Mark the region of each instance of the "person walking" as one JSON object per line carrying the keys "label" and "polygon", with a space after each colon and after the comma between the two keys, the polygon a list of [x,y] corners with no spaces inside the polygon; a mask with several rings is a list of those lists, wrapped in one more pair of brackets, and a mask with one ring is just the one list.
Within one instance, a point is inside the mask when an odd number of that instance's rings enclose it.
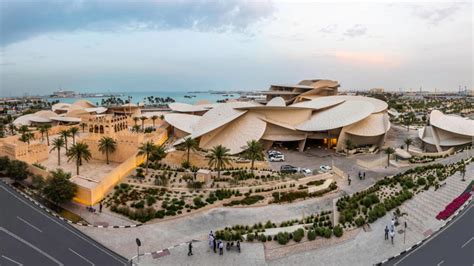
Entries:
{"label": "person walking", "polygon": [[223,253],[224,245],[222,241],[219,241],[219,255],[223,255]]}
{"label": "person walking", "polygon": [[363,180],[365,180],[366,176],[366,172],[364,172],[363,175]]}
{"label": "person walking", "polygon": [[350,187],[351,183],[351,179],[349,175],[348,177],[348,184]]}
{"label": "person walking", "polygon": [[392,218],[391,223],[390,227],[391,226],[390,230],[393,231],[394,231],[395,227],[395,219],[393,218]]}
{"label": "person walking", "polygon": [[389,230],[388,225],[386,225],[385,230],[385,240],[388,240],[389,238]]}
{"label": "person walking", "polygon": [[392,231],[390,231],[390,235],[392,246],[394,243],[394,239],[395,233],[392,229]]}
{"label": "person walking", "polygon": [[209,234],[208,238],[209,246],[209,251],[212,250],[213,250],[214,238],[212,234]]}
{"label": "person walking", "polygon": [[217,247],[218,249],[217,244],[216,239],[217,238],[213,237],[213,250],[215,254],[216,252]]}
{"label": "person walking", "polygon": [[102,200],[99,204],[99,212],[102,213],[102,207],[103,209]]}
{"label": "person walking", "polygon": [[190,241],[188,247],[188,256],[192,256],[193,255],[192,250],[192,241]]}

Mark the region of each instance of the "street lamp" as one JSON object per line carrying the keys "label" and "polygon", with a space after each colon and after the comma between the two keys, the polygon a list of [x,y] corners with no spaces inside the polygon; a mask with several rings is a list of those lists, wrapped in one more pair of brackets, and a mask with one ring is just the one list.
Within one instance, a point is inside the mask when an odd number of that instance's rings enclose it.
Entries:
{"label": "street lamp", "polygon": [[136,238],[137,250],[137,262],[139,262],[139,254],[140,256],[139,251],[139,247],[141,246],[141,242],[139,238]]}

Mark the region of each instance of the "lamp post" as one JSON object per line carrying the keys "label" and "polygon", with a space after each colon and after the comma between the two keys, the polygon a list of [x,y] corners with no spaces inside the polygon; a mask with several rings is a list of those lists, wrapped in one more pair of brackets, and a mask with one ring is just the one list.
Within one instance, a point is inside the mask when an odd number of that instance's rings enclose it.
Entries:
{"label": "lamp post", "polygon": [[137,264],[139,261],[139,254],[140,256],[139,251],[139,247],[141,246],[141,242],[139,238],[136,238],[137,250]]}

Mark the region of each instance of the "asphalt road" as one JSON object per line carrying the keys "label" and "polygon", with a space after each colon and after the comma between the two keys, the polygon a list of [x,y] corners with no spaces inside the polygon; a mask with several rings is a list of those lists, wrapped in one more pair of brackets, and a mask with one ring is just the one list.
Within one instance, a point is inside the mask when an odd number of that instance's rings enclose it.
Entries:
{"label": "asphalt road", "polygon": [[68,224],[50,215],[36,206],[0,181],[0,265],[33,265],[37,266],[48,265],[127,265],[127,260],[99,244]]}
{"label": "asphalt road", "polygon": [[386,265],[402,266],[421,265],[453,266],[462,265],[474,265],[474,205],[471,203],[460,216],[453,221],[450,225],[440,232],[433,238],[421,246],[409,253],[385,264]]}

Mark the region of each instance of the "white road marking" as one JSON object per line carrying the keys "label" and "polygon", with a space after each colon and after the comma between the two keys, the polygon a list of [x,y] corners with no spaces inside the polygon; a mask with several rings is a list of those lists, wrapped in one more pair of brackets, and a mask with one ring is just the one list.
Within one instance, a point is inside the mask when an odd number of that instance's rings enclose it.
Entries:
{"label": "white road marking", "polygon": [[27,221],[22,218],[18,216],[17,215],[17,219],[18,219],[20,220],[34,229],[40,232],[42,232],[42,230],[41,230],[37,227],[33,225]]}
{"label": "white road marking", "polygon": [[44,213],[28,203],[26,200],[18,196],[14,193],[10,191],[2,185],[1,181],[0,184],[0,188],[1,188],[11,195],[31,208],[35,211],[39,213],[65,229],[69,231],[73,234],[100,250],[114,259],[119,262],[123,265],[127,265],[118,258],[117,259],[116,255],[110,252],[102,247],[99,246],[95,243],[91,241],[67,227],[50,216]]}
{"label": "white road marking", "polygon": [[21,266],[24,265],[6,256],[2,255],[1,257],[17,265]]}
{"label": "white road marking", "polygon": [[27,245],[35,250],[48,258],[57,264],[62,266],[63,264],[47,253],[30,243],[18,236],[13,233],[2,227],[0,227],[0,231],[2,231],[13,237],[24,244]]}
{"label": "white road marking", "polygon": [[441,261],[436,265],[439,266],[444,263],[444,260]]}
{"label": "white road marking", "polygon": [[93,266],[96,264],[93,263],[89,260],[75,251],[70,248],[69,249],[70,251],[78,256],[84,260],[89,263]]}
{"label": "white road marking", "polygon": [[461,248],[463,248],[471,242],[474,238],[474,237],[471,237],[468,241],[463,244]]}

